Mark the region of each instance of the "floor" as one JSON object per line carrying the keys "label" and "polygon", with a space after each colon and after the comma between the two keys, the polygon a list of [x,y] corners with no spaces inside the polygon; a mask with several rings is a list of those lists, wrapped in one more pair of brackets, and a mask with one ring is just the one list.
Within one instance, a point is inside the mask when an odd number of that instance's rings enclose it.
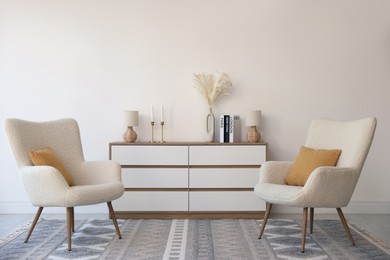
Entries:
{"label": "floor", "polygon": [[[378,214],[345,214],[348,223],[351,223],[366,231],[375,238],[390,246],[390,214],[386,214],[382,215]],[[0,214],[0,238],[4,238],[8,234],[16,230],[24,224],[32,220],[34,216],[33,215],[25,214],[14,215]],[[75,218],[84,219],[89,219],[93,218],[98,219],[108,219],[108,214],[76,214]],[[270,218],[284,218],[301,219],[301,214],[271,214]],[[339,219],[338,214],[316,214],[314,219]],[[48,219],[65,219],[65,214],[46,214],[42,213],[41,218]]]}

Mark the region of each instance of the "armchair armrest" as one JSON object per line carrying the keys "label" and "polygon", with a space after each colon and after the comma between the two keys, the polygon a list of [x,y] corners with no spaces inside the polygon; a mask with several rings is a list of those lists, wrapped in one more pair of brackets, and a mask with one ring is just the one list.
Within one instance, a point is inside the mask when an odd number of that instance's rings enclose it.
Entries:
{"label": "armchair armrest", "polygon": [[284,184],[284,180],[287,175],[289,172],[293,164],[293,162],[289,161],[268,161],[264,163],[263,163],[260,169],[260,172],[259,183],[267,183],[280,184]]}
{"label": "armchair armrest", "polygon": [[28,195],[31,201],[34,206],[64,206],[65,198],[65,192],[69,189],[69,185],[61,174],[56,168],[49,166],[25,166],[20,168],[21,176]]}
{"label": "armchair armrest", "polygon": [[302,191],[307,200],[315,204],[314,207],[331,207],[335,208],[347,206],[351,197],[359,177],[359,174],[355,168],[345,167],[326,166],[324,167],[320,167],[314,170],[309,177]]}
{"label": "armchair armrest", "polygon": [[81,173],[75,181],[77,185],[90,184],[99,184],[111,182],[121,182],[121,169],[120,164],[115,161],[109,160],[104,161],[86,161],[82,163],[81,168]]}

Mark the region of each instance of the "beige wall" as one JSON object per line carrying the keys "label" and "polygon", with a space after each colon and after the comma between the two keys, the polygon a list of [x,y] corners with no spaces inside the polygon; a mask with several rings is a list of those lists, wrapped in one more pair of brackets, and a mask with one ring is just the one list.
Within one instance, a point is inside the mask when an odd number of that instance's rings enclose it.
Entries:
{"label": "beige wall", "polygon": [[[0,0],[0,118],[17,117],[32,120],[48,120],[61,117],[75,117],[80,123],[86,159],[95,160],[108,159],[108,142],[120,140],[124,129],[122,122],[122,110],[131,109],[140,110],[140,126],[136,128],[140,140],[150,140],[150,105],[154,105],[156,115],[160,105],[164,105],[166,121],[166,141],[202,141],[207,105],[192,86],[192,73],[223,71],[230,75],[234,88],[230,96],[224,96],[215,105],[214,111],[217,116],[221,113],[244,115],[247,110],[261,109],[263,113],[261,129],[263,139],[269,143],[269,160],[293,160],[298,149],[304,142],[307,128],[311,120],[318,117],[347,120],[373,115],[378,118],[377,132],[365,167],[348,210],[355,212],[377,211],[390,213],[390,168],[388,164],[390,141],[390,101],[390,1],[371,0],[289,1],[274,0],[262,1],[252,0],[230,1],[220,0],[98,1],[8,1]],[[2,128],[0,134],[0,212],[30,212],[28,200],[19,179],[17,170]],[[104,210],[99,206],[88,210]],[[243,138],[247,129],[243,126]]]}

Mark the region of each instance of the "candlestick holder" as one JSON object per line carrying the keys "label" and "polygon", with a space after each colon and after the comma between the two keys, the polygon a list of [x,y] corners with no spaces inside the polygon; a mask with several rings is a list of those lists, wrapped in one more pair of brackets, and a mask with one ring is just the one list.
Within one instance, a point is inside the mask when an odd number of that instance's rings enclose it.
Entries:
{"label": "candlestick holder", "polygon": [[164,121],[161,121],[160,125],[161,123],[161,142],[164,143],[165,142],[164,139],[164,134],[163,136],[164,130],[163,131],[164,127]]}
{"label": "candlestick holder", "polygon": [[155,125],[154,121],[151,121],[151,141],[149,142],[154,143],[155,142],[154,139],[154,123]]}

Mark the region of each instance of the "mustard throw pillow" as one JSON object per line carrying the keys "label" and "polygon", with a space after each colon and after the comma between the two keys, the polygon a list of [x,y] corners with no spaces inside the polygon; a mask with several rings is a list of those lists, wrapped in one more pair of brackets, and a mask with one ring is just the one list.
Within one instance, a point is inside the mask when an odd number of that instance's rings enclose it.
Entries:
{"label": "mustard throw pillow", "polygon": [[68,173],[60,159],[58,157],[51,148],[47,147],[43,148],[44,149],[34,151],[30,151],[30,156],[32,163],[36,166],[51,166],[57,169],[63,176],[69,185],[70,186],[74,185],[73,181],[70,174]]}
{"label": "mustard throw pillow", "polygon": [[300,186],[304,186],[308,178],[313,170],[319,167],[324,166],[335,166],[338,160],[342,150],[335,150],[315,149],[309,148],[302,146],[296,159],[289,173],[285,179],[285,183],[288,185]]}

